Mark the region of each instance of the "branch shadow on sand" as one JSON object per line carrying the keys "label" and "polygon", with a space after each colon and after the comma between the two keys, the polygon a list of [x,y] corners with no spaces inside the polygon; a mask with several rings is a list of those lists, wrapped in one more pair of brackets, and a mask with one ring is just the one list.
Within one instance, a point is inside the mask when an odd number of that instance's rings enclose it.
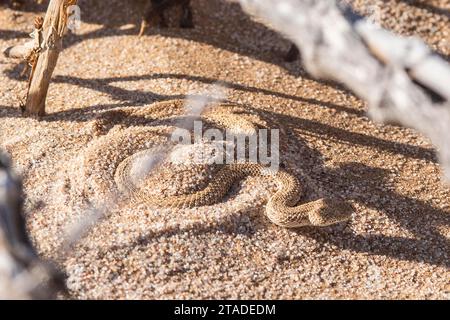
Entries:
{"label": "branch shadow on sand", "polygon": [[[151,28],[146,35],[161,35],[167,37],[183,39],[205,44],[279,66],[295,76],[305,76],[305,72],[298,63],[287,63],[283,59],[291,43],[276,32],[249,17],[241,8],[239,4],[220,0],[199,0],[192,3],[194,13],[195,29],[181,29],[177,27],[163,28]],[[86,40],[112,37],[137,35],[142,14],[147,0],[119,1],[98,1],[80,0],[79,4],[82,9],[82,22],[101,26],[96,29],[80,35],[69,33],[64,39],[64,48],[68,48]],[[408,1],[408,5],[424,9],[431,13],[450,18],[450,11],[419,1]],[[6,39],[28,37],[27,32],[0,30],[0,39]],[[45,5],[37,5],[27,0],[22,9],[29,11],[45,11]],[[123,26],[133,24],[136,28],[122,28]],[[441,53],[442,58],[449,60],[448,56]],[[246,35],[242,39],[237,35]],[[275,43],[271,48],[268,43]],[[253,42],[257,37],[258,43]],[[178,20],[174,16],[173,20]]]}
{"label": "branch shadow on sand", "polygon": [[[296,232],[319,241],[329,242],[339,248],[372,255],[390,256],[396,259],[419,262],[450,268],[450,261],[448,255],[450,251],[450,240],[438,232],[436,226],[450,226],[450,213],[434,207],[430,204],[420,200],[404,196],[391,191],[388,186],[384,185],[383,179],[388,175],[383,169],[366,166],[360,163],[345,163],[335,172],[330,171],[329,174],[341,178],[341,187],[356,190],[365,190],[364,194],[357,192],[352,195],[350,199],[366,207],[376,210],[388,219],[393,221],[413,234],[412,238],[389,236],[381,234],[370,234],[362,235],[349,232],[341,233],[336,237],[332,234],[320,230],[308,228]],[[371,180],[374,174],[378,177],[375,181]],[[336,186],[329,186],[329,193]],[[358,176],[354,177],[354,172],[359,172]]]}
{"label": "branch shadow on sand", "polygon": [[[396,193],[389,184],[387,180],[389,173],[384,169],[367,166],[361,163],[342,163],[338,168],[328,168],[324,165],[321,154],[309,148],[302,148],[302,152],[307,151],[302,157],[301,167],[306,171],[320,170],[326,178],[322,181],[315,181],[328,196],[340,196],[382,213],[385,218],[392,220],[413,234],[414,238],[394,237],[381,234],[371,235],[359,235],[347,230],[337,231],[333,227],[321,229],[313,228],[306,228],[298,229],[297,233],[320,241],[330,243],[342,249],[371,254],[387,256],[397,259],[450,267],[450,261],[448,255],[450,251],[450,240],[440,234],[436,227],[450,225],[450,213],[434,207],[426,202]],[[270,113],[270,118],[278,119],[279,123],[291,130],[310,130],[318,126],[299,118],[287,115]],[[295,140],[288,144],[297,144],[302,143],[297,137],[289,137]],[[321,135],[324,140],[329,139],[326,135]],[[357,137],[362,140],[368,140],[367,137]],[[341,137],[336,137],[341,141],[347,141]],[[350,138],[353,133],[347,133]],[[358,220],[358,214],[353,218]],[[330,179],[333,183],[329,183]]]}
{"label": "branch shadow on sand", "polygon": [[[145,36],[160,35],[167,37],[183,39],[205,44],[269,63],[278,65],[297,77],[302,72],[298,63],[288,63],[283,60],[290,46],[290,42],[266,26],[251,19],[248,15],[244,13],[239,4],[217,0],[200,0],[193,3],[195,29],[181,29],[177,27],[177,23],[172,21],[173,27],[165,28],[150,28]],[[64,49],[69,48],[83,41],[112,37],[138,35],[140,22],[145,4],[145,0],[121,1],[91,1],[83,0],[78,2],[82,10],[82,18],[83,22],[100,26],[96,29],[80,35],[74,34],[69,32],[64,39]],[[27,38],[27,34],[23,32],[14,32],[5,30],[0,34],[0,38],[22,37]],[[46,9],[42,6],[32,6],[28,4],[23,8],[29,11]],[[135,24],[134,28],[122,28],[123,26]],[[169,21],[178,19],[174,16],[169,16]],[[239,35],[245,35],[244,39]],[[89,54],[95,55],[95,51]],[[254,39],[258,39],[256,44]]]}
{"label": "branch shadow on sand", "polygon": [[[357,234],[347,227],[335,226],[323,228],[316,228],[308,227],[295,230],[299,237],[306,237],[314,239],[321,243],[329,243],[341,249],[359,253],[386,256],[397,260],[417,262],[449,268],[450,264],[448,254],[450,250],[450,241],[438,232],[437,227],[450,225],[450,219],[449,212],[439,209],[423,201],[398,194],[388,182],[389,173],[385,169],[372,167],[359,163],[343,163],[334,168],[328,168],[324,163],[321,153],[311,148],[300,137],[294,135],[288,135],[287,145],[296,147],[298,151],[289,150],[285,152],[295,152],[302,155],[300,162],[304,173],[321,171],[321,180],[314,178],[314,182],[323,190],[325,196],[345,198],[382,214],[379,218],[391,220],[411,233],[412,237],[391,236],[382,234]],[[204,235],[212,233],[239,234],[251,238],[257,230],[268,228],[271,224],[263,214],[264,209],[248,208],[223,218],[212,225],[208,225],[198,222],[183,228],[170,226],[157,232],[149,232],[126,244],[110,246],[105,252],[118,251],[130,251],[136,246],[144,246],[162,237],[169,237],[180,234]],[[271,123],[274,127],[281,125],[290,130],[309,130],[308,123],[291,116],[247,107]],[[305,193],[315,198],[319,197],[311,187],[305,184]],[[250,227],[240,228],[245,217],[245,221],[251,220]],[[230,200],[237,191],[235,186],[230,194],[224,201]],[[357,214],[352,218],[356,220],[361,217]],[[302,176],[297,177],[303,182]]]}
{"label": "branch shadow on sand", "polygon": [[[0,39],[8,40],[20,38],[25,38],[29,36],[26,32],[18,31],[6,30],[0,29]],[[2,49],[4,49],[3,47]]]}
{"label": "branch shadow on sand", "polygon": [[430,1],[422,0],[423,1],[417,0],[412,0],[407,1],[403,0],[403,2],[407,3],[409,6],[413,6],[417,8],[423,9],[433,14],[439,15],[445,17],[449,20],[450,20],[450,11],[447,9],[442,8],[432,4],[426,3]]}
{"label": "branch shadow on sand", "polygon": [[[329,102],[325,102],[318,100],[250,86],[204,77],[179,74],[152,74],[154,75],[134,76],[113,78],[89,79],[67,76],[56,76],[53,81],[57,83],[66,83],[108,94],[113,99],[121,102],[84,107],[52,113],[44,117],[42,121],[74,121],[81,122],[100,117],[99,112],[124,107],[139,107],[159,102],[177,99],[184,99],[185,95],[178,94],[174,95],[162,95],[150,91],[128,90],[111,85],[111,83],[130,81],[165,79],[181,79],[208,84],[219,83],[228,88],[251,93],[269,95],[279,98],[287,99],[296,102],[315,105],[354,115],[360,117],[364,116],[364,111]],[[396,154],[401,154],[409,158],[422,159],[433,162],[437,162],[435,151],[425,148],[386,140],[366,134],[351,132],[312,120],[297,118],[295,124],[315,135],[319,135],[325,139],[332,139],[374,148]],[[10,107],[0,107],[0,117],[20,117],[21,113]]]}

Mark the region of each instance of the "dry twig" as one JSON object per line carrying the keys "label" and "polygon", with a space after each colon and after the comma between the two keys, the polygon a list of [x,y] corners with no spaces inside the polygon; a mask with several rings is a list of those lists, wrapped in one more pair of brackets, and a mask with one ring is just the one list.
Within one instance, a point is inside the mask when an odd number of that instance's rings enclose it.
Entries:
{"label": "dry twig", "polygon": [[24,59],[31,65],[32,69],[25,108],[25,112],[34,115],[41,115],[45,114],[45,103],[49,86],[53,72],[56,66],[59,55],[62,49],[62,38],[66,30],[68,19],[68,7],[77,3],[77,0],[51,0],[44,20],[36,19],[35,24],[35,30],[33,33],[33,40],[21,45],[9,48],[4,53],[6,57]]}
{"label": "dry twig", "polygon": [[300,48],[305,67],[313,76],[335,80],[344,84],[359,96],[369,102],[369,114],[372,119],[385,123],[395,123],[414,128],[429,137],[438,149],[441,162],[446,172],[446,177],[450,179],[450,65],[431,51],[422,41],[416,38],[406,38],[395,35],[374,26],[370,22],[355,15],[348,7],[340,6],[333,0],[239,0],[245,11],[265,20],[276,30],[286,35]]}
{"label": "dry twig", "polygon": [[46,299],[55,298],[57,293],[65,290],[63,278],[59,272],[50,264],[42,261],[38,256],[27,234],[22,209],[23,196],[21,182],[12,172],[9,164],[9,160],[4,154],[0,153],[0,299]]}

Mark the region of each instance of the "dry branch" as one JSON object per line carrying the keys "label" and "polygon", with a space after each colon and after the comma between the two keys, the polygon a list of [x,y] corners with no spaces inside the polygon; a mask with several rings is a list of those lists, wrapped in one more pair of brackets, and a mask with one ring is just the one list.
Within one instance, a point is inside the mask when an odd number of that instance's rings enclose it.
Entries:
{"label": "dry branch", "polygon": [[23,200],[21,182],[11,171],[9,164],[9,160],[0,151],[0,299],[45,299],[54,298],[59,291],[64,291],[65,287],[61,275],[51,265],[46,263],[39,259],[26,231],[24,218],[22,214],[22,202]]}
{"label": "dry branch", "polygon": [[414,128],[427,135],[438,148],[441,162],[446,171],[446,177],[450,179],[450,64],[436,55],[419,39],[399,37],[375,26],[350,11],[348,7],[338,6],[334,0],[239,0],[245,11],[266,21],[275,29],[289,37],[300,48],[305,67],[312,75],[341,82],[369,103],[369,113],[372,119],[385,123],[397,123]]}
{"label": "dry branch", "polygon": [[41,115],[45,114],[45,103],[49,86],[53,72],[56,66],[59,55],[62,49],[62,38],[66,29],[68,18],[67,8],[72,5],[76,4],[77,0],[51,0],[44,21],[37,19],[35,23],[35,30],[33,33],[33,40],[21,45],[15,47],[9,48],[4,52],[5,56],[12,58],[20,58],[26,60],[32,67],[25,108],[25,112],[32,115]]}

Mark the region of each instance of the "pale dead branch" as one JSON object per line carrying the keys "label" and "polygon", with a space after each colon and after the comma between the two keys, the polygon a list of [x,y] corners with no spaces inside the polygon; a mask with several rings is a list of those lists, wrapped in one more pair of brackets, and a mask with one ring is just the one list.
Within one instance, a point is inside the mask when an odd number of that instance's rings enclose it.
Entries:
{"label": "pale dead branch", "polygon": [[21,183],[18,177],[13,174],[6,156],[0,152],[0,299],[48,299],[55,298],[58,292],[66,291],[63,279],[61,275],[53,266],[39,258],[27,234],[22,209],[23,196]]}
{"label": "pale dead branch", "polygon": [[387,123],[396,123],[416,129],[430,138],[439,151],[440,159],[446,172],[446,176],[450,181],[450,65],[443,59],[437,56],[420,39],[400,37],[375,26],[354,14],[348,7],[340,6],[333,0],[238,0],[246,12],[268,22],[273,28],[287,36],[300,48],[304,65],[313,76],[330,79],[343,83],[360,97],[369,103],[369,115],[376,121]]}

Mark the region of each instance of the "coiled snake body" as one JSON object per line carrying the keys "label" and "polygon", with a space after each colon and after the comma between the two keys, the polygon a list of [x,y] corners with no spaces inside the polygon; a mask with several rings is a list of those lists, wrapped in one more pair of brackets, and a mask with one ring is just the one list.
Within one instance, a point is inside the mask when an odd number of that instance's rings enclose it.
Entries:
{"label": "coiled snake body", "polygon": [[[266,214],[270,221],[279,226],[287,228],[292,228],[304,226],[326,226],[349,220],[354,210],[353,206],[346,201],[331,199],[321,199],[302,204],[298,203],[303,194],[301,184],[295,176],[282,169],[272,171],[260,164],[254,163],[237,163],[223,164],[209,182],[206,187],[201,190],[188,194],[168,196],[159,196],[148,193],[141,184],[145,177],[138,177],[140,182],[136,182],[135,175],[137,165],[143,164],[157,154],[157,148],[150,148],[136,153],[124,159],[117,167],[114,179],[119,190],[130,194],[136,199],[155,206],[175,208],[189,208],[216,204],[224,198],[234,183],[248,176],[262,176],[271,178],[276,180],[278,184],[278,191],[270,197],[266,206]],[[213,121],[227,128],[241,125],[247,129],[254,126],[241,116],[237,117],[224,108],[214,108],[211,114]]]}

